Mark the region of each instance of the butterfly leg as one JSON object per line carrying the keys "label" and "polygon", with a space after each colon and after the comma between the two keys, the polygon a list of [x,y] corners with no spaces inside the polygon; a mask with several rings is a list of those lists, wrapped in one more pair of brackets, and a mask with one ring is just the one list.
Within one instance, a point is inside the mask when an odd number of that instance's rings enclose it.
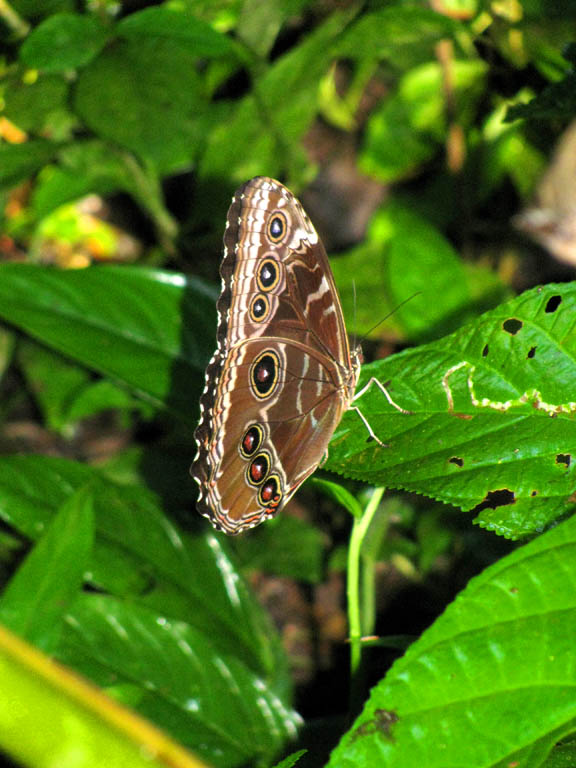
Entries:
{"label": "butterfly leg", "polygon": [[[379,380],[374,377],[372,377],[362,389],[354,395],[353,402],[366,393],[373,384],[376,384],[380,390],[384,395],[389,403],[391,405],[400,412],[406,414],[412,413],[396,404],[383,384]],[[369,434],[369,439],[374,440],[382,447],[388,447],[375,434],[368,421],[358,406],[352,405],[349,410],[355,410],[364,424]]]}
{"label": "butterfly leg", "polygon": [[385,386],[377,379],[373,376],[362,389],[354,395],[353,400],[354,401],[363,395],[372,385],[372,384],[376,384],[380,390],[384,395],[389,403],[391,405],[397,410],[402,413],[407,414],[411,414],[412,412],[401,407],[395,403]]}
{"label": "butterfly leg", "polygon": [[369,434],[368,441],[373,440],[377,442],[379,446],[384,448],[389,446],[383,443],[376,435],[373,430],[368,421],[358,406],[351,405],[348,410],[354,410],[358,415],[362,421]]}

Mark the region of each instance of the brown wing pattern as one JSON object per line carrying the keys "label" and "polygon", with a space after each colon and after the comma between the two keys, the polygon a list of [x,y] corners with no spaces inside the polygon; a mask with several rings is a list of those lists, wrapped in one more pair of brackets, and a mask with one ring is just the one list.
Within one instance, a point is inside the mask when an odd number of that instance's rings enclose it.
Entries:
{"label": "brown wing pattern", "polygon": [[200,488],[197,508],[218,528],[232,534],[253,526],[277,512],[319,463],[342,414],[352,398],[357,376],[352,364],[342,314],[325,250],[301,205],[287,189],[272,179],[258,177],[245,184],[235,195],[228,216],[221,270],[222,292],[217,305],[219,320],[216,351],[206,371],[206,386],[201,399],[201,419],[195,433],[198,449],[191,471]]}

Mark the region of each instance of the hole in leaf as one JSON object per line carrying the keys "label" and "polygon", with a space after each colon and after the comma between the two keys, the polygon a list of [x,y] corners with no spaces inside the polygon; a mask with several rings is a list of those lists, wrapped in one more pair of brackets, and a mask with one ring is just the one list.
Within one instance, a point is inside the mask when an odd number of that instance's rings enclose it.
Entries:
{"label": "hole in leaf", "polygon": [[502,326],[504,330],[512,335],[516,335],[523,327],[523,322],[515,318],[509,318],[503,322]]}
{"label": "hole in leaf", "polygon": [[535,346],[533,347],[531,347],[527,354],[527,358],[529,359],[533,359],[535,357],[536,349],[537,347]]}
{"label": "hole in leaf", "polygon": [[571,463],[571,455],[569,454],[558,454],[556,457],[556,464],[561,464],[565,466],[568,469]]}
{"label": "hole in leaf", "polygon": [[489,352],[489,346],[490,345],[486,344],[483,349],[482,352],[482,357],[487,357]]}
{"label": "hole in leaf", "polygon": [[462,467],[464,463],[463,459],[459,457],[452,457],[449,459],[449,463],[453,464],[459,467]]}
{"label": "hole in leaf", "polygon": [[555,312],[562,302],[562,297],[557,295],[553,295],[548,301],[545,308],[545,313],[551,313]]}
{"label": "hole in leaf", "polygon": [[510,489],[500,489],[498,490],[488,492],[482,502],[474,508],[473,512],[476,514],[485,509],[495,509],[499,507],[510,505],[515,503],[515,495]]}
{"label": "hole in leaf", "polygon": [[353,739],[367,734],[380,732],[388,741],[394,741],[394,737],[392,731],[393,726],[399,721],[398,714],[392,710],[376,709],[373,714],[373,718],[360,725],[353,735]]}

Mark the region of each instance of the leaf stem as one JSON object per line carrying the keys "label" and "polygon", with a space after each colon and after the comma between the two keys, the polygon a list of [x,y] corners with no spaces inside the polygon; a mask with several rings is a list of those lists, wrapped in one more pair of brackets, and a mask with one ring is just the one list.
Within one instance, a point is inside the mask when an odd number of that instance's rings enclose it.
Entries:
{"label": "leaf stem", "polygon": [[[375,488],[361,517],[355,517],[351,535],[347,561],[347,594],[349,633],[351,656],[350,662],[351,680],[351,702],[354,710],[354,704],[358,700],[362,650],[361,643],[366,616],[366,603],[360,588],[360,578],[362,547],[371,522],[378,508],[385,490],[384,488]],[[365,585],[374,583],[369,579],[363,581]],[[374,600],[374,588],[370,597]]]}

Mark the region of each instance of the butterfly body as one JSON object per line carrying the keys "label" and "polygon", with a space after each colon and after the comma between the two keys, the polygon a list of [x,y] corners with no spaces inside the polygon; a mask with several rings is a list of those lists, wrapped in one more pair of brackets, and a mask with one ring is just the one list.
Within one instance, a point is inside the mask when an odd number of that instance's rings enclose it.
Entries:
{"label": "butterfly body", "polygon": [[276,513],[322,460],[333,432],[353,399],[359,367],[358,356],[350,351],[338,296],[324,247],[299,202],[282,184],[266,177],[256,177],[241,187],[234,196],[228,215],[221,269],[222,290],[218,303],[217,348],[206,370],[206,385],[200,402],[201,416],[195,434],[198,450],[191,472],[199,487],[198,509],[217,528],[233,534],[252,527]]}

